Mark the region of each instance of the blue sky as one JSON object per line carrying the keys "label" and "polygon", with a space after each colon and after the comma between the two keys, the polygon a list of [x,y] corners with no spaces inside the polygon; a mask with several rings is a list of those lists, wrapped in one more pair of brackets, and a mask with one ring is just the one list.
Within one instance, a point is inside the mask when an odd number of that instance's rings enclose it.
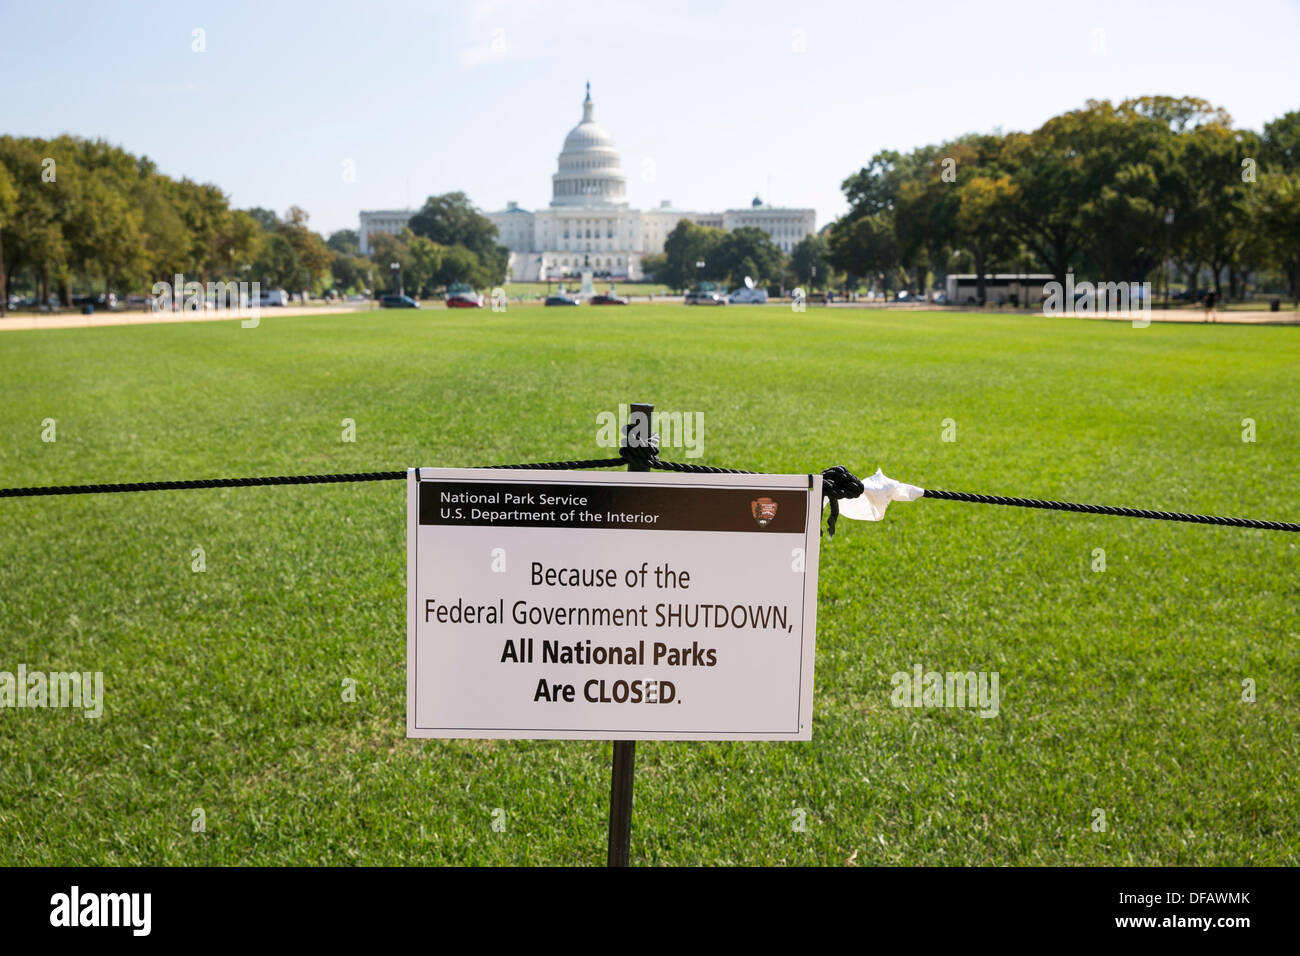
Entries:
{"label": "blue sky", "polygon": [[[1196,95],[1213,101],[1251,129],[1300,105],[1300,4],[1258,0],[1248,3],[769,3],[371,2],[21,2],[0,0],[0,134],[97,136],[154,159],[165,173],[219,184],[238,206],[304,207],[320,231],[357,227],[357,210],[419,205],[428,194],[462,189],[485,211],[514,200],[529,209],[549,203],[551,174],[566,131],[580,119],[584,82],[591,80],[597,115],[621,150],[632,205],[643,209],[667,198],[682,209],[715,210],[747,204],[756,194],[776,204],[816,207],[819,227],[845,209],[839,183],[881,148],[905,149],[972,131],[1027,129],[1090,98],[1117,100],[1141,94]],[[205,52],[195,52],[195,30],[201,30]],[[350,160],[356,181],[342,175]]]}

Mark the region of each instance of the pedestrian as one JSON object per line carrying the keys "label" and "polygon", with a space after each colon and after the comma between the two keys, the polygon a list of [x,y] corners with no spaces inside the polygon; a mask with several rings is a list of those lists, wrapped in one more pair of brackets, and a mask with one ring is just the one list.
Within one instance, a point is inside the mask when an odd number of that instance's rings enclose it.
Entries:
{"label": "pedestrian", "polygon": [[1205,317],[1207,321],[1212,322],[1216,320],[1216,293],[1213,291],[1207,291],[1204,302]]}

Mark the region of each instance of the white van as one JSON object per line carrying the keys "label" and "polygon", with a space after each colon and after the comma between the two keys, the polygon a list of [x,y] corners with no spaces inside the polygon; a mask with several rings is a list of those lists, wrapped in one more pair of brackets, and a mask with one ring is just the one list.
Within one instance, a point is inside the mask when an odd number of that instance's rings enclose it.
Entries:
{"label": "white van", "polygon": [[262,306],[287,306],[289,303],[289,295],[285,290],[281,289],[260,291],[259,304]]}
{"label": "white van", "polygon": [[729,297],[731,303],[736,304],[766,304],[768,300],[768,294],[766,290],[761,288],[754,288],[742,287],[733,291]]}

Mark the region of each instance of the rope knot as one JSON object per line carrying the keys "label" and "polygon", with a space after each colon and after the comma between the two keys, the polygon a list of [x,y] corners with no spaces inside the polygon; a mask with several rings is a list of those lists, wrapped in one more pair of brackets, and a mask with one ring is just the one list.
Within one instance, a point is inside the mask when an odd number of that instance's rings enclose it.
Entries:
{"label": "rope knot", "polygon": [[644,465],[652,465],[657,461],[660,448],[660,439],[657,434],[653,434],[644,439],[645,444],[634,446],[627,443],[628,436],[625,432],[619,451],[621,458],[628,463]]}
{"label": "rope knot", "polygon": [[833,537],[840,511],[838,503],[839,499],[848,499],[860,497],[864,490],[863,482],[843,466],[832,466],[822,472],[823,486],[823,497],[829,501],[830,507],[827,522],[827,532]]}

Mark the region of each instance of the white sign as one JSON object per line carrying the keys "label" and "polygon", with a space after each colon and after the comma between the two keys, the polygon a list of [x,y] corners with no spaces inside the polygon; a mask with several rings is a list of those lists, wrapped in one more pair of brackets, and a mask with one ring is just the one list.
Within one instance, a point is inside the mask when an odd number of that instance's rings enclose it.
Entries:
{"label": "white sign", "polygon": [[695,475],[487,469],[411,469],[408,480],[408,593],[407,736],[562,739],[810,740],[822,480],[818,475]]}

